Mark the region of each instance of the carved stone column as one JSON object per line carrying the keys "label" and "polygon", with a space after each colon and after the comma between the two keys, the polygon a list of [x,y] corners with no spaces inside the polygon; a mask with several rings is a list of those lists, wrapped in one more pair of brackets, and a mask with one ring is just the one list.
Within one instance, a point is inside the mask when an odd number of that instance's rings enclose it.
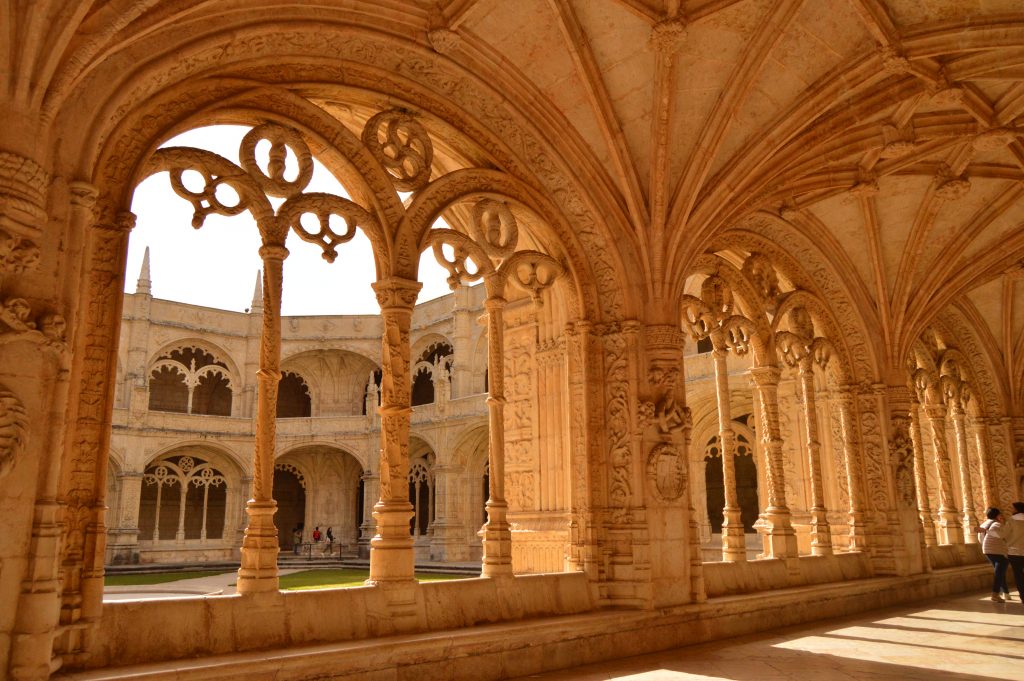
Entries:
{"label": "carved stone column", "polygon": [[[0,486],[10,498],[22,497],[17,511],[3,518],[4,547],[7,558],[1,570],[0,599],[4,604],[0,650],[0,673],[10,672],[11,680],[49,678],[59,602],[60,508],[55,500],[62,462],[71,461],[61,452],[69,377],[63,317],[49,313],[71,298],[60,293],[50,299],[49,283],[58,291],[78,285],[63,255],[74,248],[74,239],[63,240],[53,268],[40,272],[42,235],[50,216],[48,201],[52,175],[36,161],[12,150],[32,150],[38,140],[26,131],[36,126],[17,125],[21,116],[8,107],[0,158],[0,281],[3,297],[0,301],[0,371],[6,384],[0,386]],[[72,188],[72,220],[80,236],[91,224],[95,190],[90,186],[84,211],[76,204],[77,192]],[[22,537],[29,539],[25,548],[10,553],[11,546],[21,546]],[[102,565],[104,548],[101,542],[95,563]],[[93,487],[86,495],[103,494],[103,487]],[[98,462],[90,461],[85,471],[93,473]],[[63,223],[52,234],[64,233]],[[59,333],[50,332],[59,321]],[[86,560],[93,559],[87,548]]]}
{"label": "carved stone column", "polygon": [[803,410],[811,492],[811,547],[813,555],[829,555],[833,553],[830,528],[824,503],[824,495],[821,462],[821,449],[818,432],[818,423],[816,406],[813,365],[814,360],[812,355],[808,354],[799,360],[799,376]]}
{"label": "carved stone column", "polygon": [[[969,423],[970,436],[974,439],[979,459],[979,469],[981,474],[982,492],[985,507],[998,507],[1000,502],[996,491],[995,477],[992,468],[992,461],[988,443],[988,435],[986,423],[986,419],[980,418],[972,418]],[[997,427],[999,425],[998,420],[994,420]]]}
{"label": "carved stone column", "polygon": [[731,425],[732,421],[728,379],[727,350],[721,338],[721,331],[712,334],[717,406],[719,426],[720,450],[722,458],[724,495],[722,533],[722,546],[723,562],[740,562],[746,560],[746,544],[741,510],[738,500],[735,475],[735,461],[736,437]]}
{"label": "carved stone column", "polygon": [[843,386],[836,393],[836,399],[838,404],[843,438],[843,456],[850,504],[849,513],[849,547],[851,551],[864,550],[866,546],[866,533],[865,504],[863,482],[859,451],[859,438],[854,412],[854,396],[849,386]]}
{"label": "carved stone column", "polygon": [[929,403],[924,407],[929,423],[934,455],[934,459],[939,481],[939,518],[938,539],[940,544],[963,544],[963,534],[953,496],[951,465],[947,446],[945,425],[946,415],[946,407],[942,404]]}
{"label": "carved stone column", "polygon": [[459,504],[461,500],[459,492],[463,472],[458,466],[447,464],[438,464],[433,467],[434,483],[434,515],[430,526],[432,535],[431,554],[433,560],[463,561],[468,558],[465,542],[464,527],[460,521]]}
{"label": "carved stone column", "polygon": [[278,386],[281,377],[280,366],[282,268],[289,251],[282,245],[266,245],[260,248],[260,255],[263,261],[263,314],[261,331],[259,368],[257,375],[256,429],[252,494],[246,508],[249,520],[243,539],[237,589],[239,593],[278,591],[277,557],[279,552],[278,533],[272,519],[278,505],[273,498],[274,456],[276,440],[276,410]]}
{"label": "carved stone column", "polygon": [[507,300],[498,295],[490,295],[485,302],[487,313],[488,357],[488,396],[487,400],[489,423],[489,497],[485,505],[487,510],[487,521],[483,528],[483,550],[482,575],[488,577],[512,575],[511,529],[507,521],[507,504],[504,493],[504,407],[505,403],[504,386],[504,331],[503,310]]}
{"label": "carved stone column", "polygon": [[958,466],[961,481],[962,519],[964,538],[964,543],[971,544],[978,544],[975,528],[979,525],[975,515],[975,506],[973,484],[971,476],[963,400],[959,396],[952,399],[949,408],[949,414],[953,427]]}
{"label": "carved stone column", "polygon": [[591,322],[580,320],[567,327],[568,345],[568,368],[570,399],[570,413],[569,426],[571,446],[571,507],[569,563],[572,568],[586,572],[592,579],[596,579],[597,567],[595,544],[593,540],[593,518],[590,496],[592,475],[591,470],[592,463],[588,456],[591,431],[588,427],[593,400],[590,393],[595,389],[587,380],[591,378],[592,356]]}
{"label": "carved stone column", "polygon": [[380,497],[374,508],[373,515],[376,521],[376,534],[371,540],[369,583],[412,581],[414,577],[413,539],[409,533],[409,522],[414,510],[408,499],[409,438],[411,407],[410,345],[409,336],[413,308],[421,286],[419,282],[396,277],[375,282],[373,287],[380,305],[383,325],[382,352],[381,444],[379,474]]}
{"label": "carved stone column", "polygon": [[770,558],[788,558],[798,556],[797,539],[791,523],[791,516],[785,497],[784,455],[780,430],[778,407],[778,388],[781,372],[777,366],[761,366],[750,370],[760,408],[761,420],[759,429],[766,456],[766,479],[768,490],[768,505],[763,515],[767,528],[765,552]]}
{"label": "carved stone column", "polygon": [[363,509],[363,519],[359,529],[359,534],[357,542],[358,548],[358,553],[361,558],[369,558],[369,552],[370,542],[375,533],[375,524],[372,512],[373,506],[380,497],[379,492],[379,477],[376,473],[368,471],[362,474],[363,486],[363,497],[360,501]]}
{"label": "carved stone column", "polygon": [[139,532],[138,523],[141,490],[143,479],[143,472],[127,471],[119,475],[120,485],[120,493],[117,514],[117,526],[110,531],[111,543],[110,554],[114,563],[131,563],[131,554],[136,550]]}
{"label": "carved stone column", "polygon": [[927,477],[925,466],[920,414],[920,405],[918,399],[913,399],[909,410],[910,422],[910,436],[913,449],[915,484],[915,490],[920,521],[924,532],[924,540],[927,547],[936,546],[936,536],[935,527],[930,507]]}

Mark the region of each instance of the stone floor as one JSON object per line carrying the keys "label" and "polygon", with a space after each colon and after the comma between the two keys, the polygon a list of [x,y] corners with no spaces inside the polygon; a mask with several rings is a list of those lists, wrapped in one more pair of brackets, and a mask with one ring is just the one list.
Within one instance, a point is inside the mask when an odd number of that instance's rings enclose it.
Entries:
{"label": "stone floor", "polygon": [[960,596],[835,620],[597,664],[570,670],[519,678],[537,681],[802,681],[863,680],[880,681],[1024,679],[1024,607],[1015,593],[1012,602],[995,605],[985,595]]}

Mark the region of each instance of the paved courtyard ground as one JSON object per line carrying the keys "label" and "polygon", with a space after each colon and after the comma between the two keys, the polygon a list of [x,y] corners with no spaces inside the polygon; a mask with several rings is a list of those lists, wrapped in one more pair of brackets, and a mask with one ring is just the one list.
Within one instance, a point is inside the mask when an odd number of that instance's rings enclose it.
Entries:
{"label": "paved courtyard ground", "polygon": [[961,596],[808,625],[577,668],[572,670],[522,677],[517,681],[726,681],[934,681],[938,680],[977,681],[993,679],[1024,680],[1024,607],[1014,593],[1014,602],[995,604],[982,595]]}

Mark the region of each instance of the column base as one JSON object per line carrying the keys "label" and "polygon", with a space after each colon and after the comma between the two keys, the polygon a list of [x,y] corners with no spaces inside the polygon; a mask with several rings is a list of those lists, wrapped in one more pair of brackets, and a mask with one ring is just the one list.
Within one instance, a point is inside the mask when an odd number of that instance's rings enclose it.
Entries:
{"label": "column base", "polygon": [[277,508],[276,500],[257,502],[250,499],[246,507],[249,523],[244,535],[241,550],[241,565],[238,572],[237,591],[241,594],[278,591],[279,585],[277,563],[279,548],[277,530],[272,520]]}
{"label": "column base", "polygon": [[972,515],[965,513],[962,519],[962,526],[964,539],[964,543],[969,544],[975,544],[979,543],[977,538],[976,529],[979,525]]}
{"label": "column base", "polygon": [[487,577],[509,576],[513,574],[512,559],[512,545],[511,528],[507,521],[507,503],[488,501],[486,505],[488,516],[488,520],[482,528],[483,544],[482,576]]}
{"label": "column base", "polygon": [[940,511],[940,517],[937,530],[937,538],[940,544],[964,544],[964,532],[959,520],[955,512],[948,512]]}
{"label": "column base", "polygon": [[724,562],[742,562],[747,560],[746,539],[741,517],[741,511],[737,509],[725,509],[722,527],[722,557]]}
{"label": "column base", "polygon": [[786,558],[797,557],[799,554],[796,534],[791,524],[790,513],[788,509],[768,509],[763,515],[765,530],[763,537],[764,556],[768,558]]}
{"label": "column base", "polygon": [[833,550],[830,527],[827,518],[827,512],[823,509],[819,508],[811,511],[810,535],[811,537],[811,551],[812,555],[833,555]]}
{"label": "column base", "polygon": [[415,581],[414,540],[410,533],[409,522],[413,514],[413,506],[407,501],[381,502],[375,505],[373,515],[376,521],[377,534],[370,540],[370,574],[366,584],[370,585],[387,582]]}

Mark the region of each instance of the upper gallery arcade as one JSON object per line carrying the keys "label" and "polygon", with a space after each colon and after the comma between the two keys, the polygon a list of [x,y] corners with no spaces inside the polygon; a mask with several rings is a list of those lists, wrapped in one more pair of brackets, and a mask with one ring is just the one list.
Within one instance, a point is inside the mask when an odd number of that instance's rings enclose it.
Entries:
{"label": "upper gallery arcade", "polygon": [[[1024,145],[1024,15],[1018,1],[908,0],[323,0],[317,3],[259,0],[1,1],[0,10],[0,340],[0,668],[11,679],[72,678],[86,670],[192,658],[190,678],[209,678],[216,663],[243,677],[273,662],[286,678],[365,678],[368,671],[434,665],[451,678],[499,678],[975,587],[985,578],[972,530],[985,506],[1004,506],[1024,495]],[[222,318],[252,343],[227,350],[211,326],[162,340],[129,336],[159,322],[161,303],[143,291],[123,294],[133,191],[149,176],[161,175],[202,231],[209,216],[251,215],[259,235],[262,285],[250,314]],[[275,498],[277,472],[307,479],[303,466],[333,477],[348,509],[349,540],[369,553],[370,579],[364,588],[282,594],[276,577],[284,505]],[[356,231],[371,241],[379,315],[364,319],[357,351],[293,327],[281,315],[282,264],[294,249],[314,249],[339,268]],[[198,552],[226,531],[238,540],[238,596],[156,603],[102,603],[103,565],[117,553],[195,542]],[[138,442],[131,452],[112,446],[120,427],[151,419],[191,428],[205,419],[224,419],[232,442]],[[415,581],[414,560],[434,550],[480,560],[482,577],[441,584]],[[248,128],[236,158],[164,143],[188,129],[227,123]],[[421,253],[436,255],[456,292],[425,319],[417,303]],[[187,499],[124,501],[126,479],[167,492],[207,480],[197,521]],[[430,429],[458,417],[458,400],[469,403],[465,433],[438,444],[416,421],[432,409]],[[308,189],[314,156],[348,190],[348,197]],[[414,406],[420,360],[431,367],[433,407]],[[290,431],[321,418],[338,421],[299,447]],[[430,343],[434,323],[450,328],[451,363]],[[417,645],[411,635],[448,631],[455,649]],[[293,655],[312,644],[330,646],[322,656]]]}

